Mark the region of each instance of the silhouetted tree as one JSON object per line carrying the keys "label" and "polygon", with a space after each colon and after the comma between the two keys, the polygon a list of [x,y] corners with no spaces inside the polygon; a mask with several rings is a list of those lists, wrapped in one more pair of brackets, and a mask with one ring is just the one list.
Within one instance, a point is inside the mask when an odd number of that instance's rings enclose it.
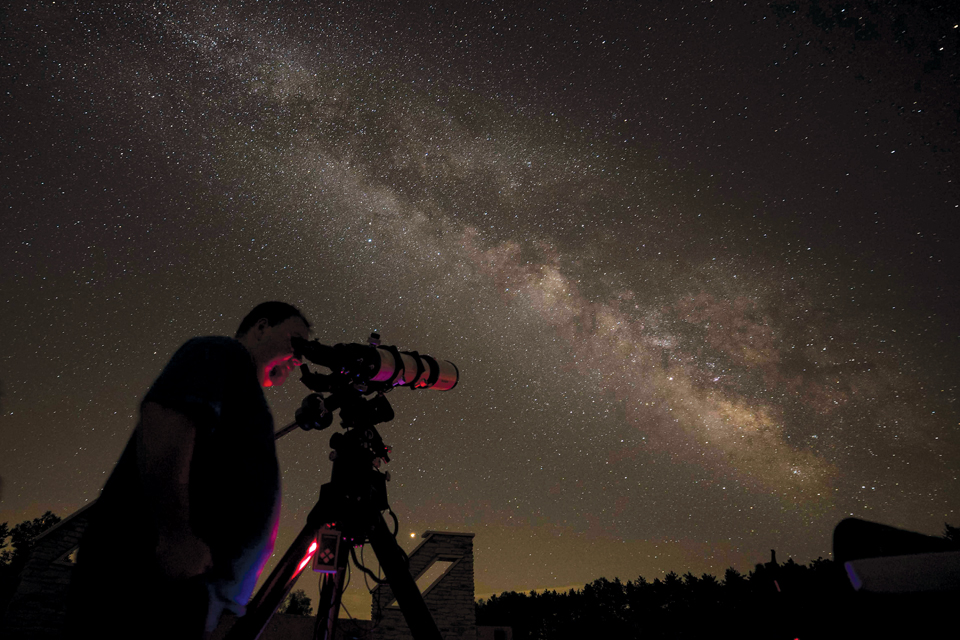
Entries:
{"label": "silhouetted tree", "polygon": [[[698,638],[725,635],[735,629],[737,637],[748,638],[843,637],[824,622],[833,613],[839,615],[847,611],[851,589],[835,562],[818,558],[808,568],[789,559],[782,565],[772,559],[746,576],[732,568],[726,570],[723,581],[708,573],[697,577],[689,572],[680,577],[675,571],[650,583],[641,576],[624,584],[618,580],[598,579],[584,586],[583,590],[571,589],[565,593],[550,591],[523,594],[508,592],[477,603],[477,624],[512,626],[516,640],[578,640],[585,637],[615,637],[619,639]],[[774,580],[782,587],[778,592]]]}
{"label": "silhouetted tree", "polygon": [[0,524],[0,614],[4,611],[19,582],[21,572],[26,564],[33,546],[34,539],[48,529],[60,522],[60,518],[48,510],[41,516],[32,520],[26,520],[16,525],[11,529],[6,522]]}
{"label": "silhouetted tree", "polygon": [[306,594],[304,590],[295,590],[286,596],[284,600],[278,608],[278,613],[283,613],[291,615],[308,616],[313,615],[313,609],[311,605],[311,600]]}
{"label": "silhouetted tree", "polygon": [[944,522],[944,532],[942,537],[952,543],[956,548],[960,548],[960,527],[954,527]]}

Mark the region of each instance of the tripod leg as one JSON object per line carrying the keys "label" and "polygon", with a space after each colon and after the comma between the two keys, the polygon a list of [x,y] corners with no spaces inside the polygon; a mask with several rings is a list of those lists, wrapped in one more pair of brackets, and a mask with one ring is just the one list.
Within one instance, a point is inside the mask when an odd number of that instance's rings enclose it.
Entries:
{"label": "tripod leg", "polygon": [[317,531],[308,524],[303,528],[267,580],[251,601],[246,614],[238,620],[223,640],[256,640],[260,635],[279,605],[289,592],[299,575],[305,567],[305,560],[312,559],[311,543],[315,548]]}
{"label": "tripod leg", "polygon": [[404,561],[402,551],[381,516],[369,538],[382,568],[400,607],[409,628],[415,640],[443,640],[440,632],[427,607],[419,590]]}
{"label": "tripod leg", "polygon": [[317,616],[317,632],[315,636],[316,640],[332,640],[335,636],[335,632],[338,620],[345,571],[345,567],[338,567],[336,574],[326,574],[323,579]]}

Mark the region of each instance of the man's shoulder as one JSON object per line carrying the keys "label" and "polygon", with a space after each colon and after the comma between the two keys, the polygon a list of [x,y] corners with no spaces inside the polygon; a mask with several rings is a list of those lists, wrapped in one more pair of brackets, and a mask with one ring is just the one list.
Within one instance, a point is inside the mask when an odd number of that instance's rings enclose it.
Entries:
{"label": "man's shoulder", "polygon": [[161,379],[171,376],[175,377],[202,378],[225,375],[229,377],[238,376],[244,378],[249,375],[256,375],[252,357],[247,349],[237,340],[222,336],[206,336],[191,339],[182,345],[171,358],[161,375]]}
{"label": "man's shoulder", "polygon": [[180,347],[174,355],[174,359],[182,358],[212,360],[226,359],[242,362],[252,361],[249,351],[237,340],[223,336],[205,336],[190,339]]}
{"label": "man's shoulder", "polygon": [[226,403],[235,403],[239,397],[245,402],[256,402],[257,395],[262,398],[253,360],[247,349],[237,340],[220,336],[209,336],[191,339],[179,348],[164,368],[145,396],[143,402],[154,402],[201,421],[218,418]]}

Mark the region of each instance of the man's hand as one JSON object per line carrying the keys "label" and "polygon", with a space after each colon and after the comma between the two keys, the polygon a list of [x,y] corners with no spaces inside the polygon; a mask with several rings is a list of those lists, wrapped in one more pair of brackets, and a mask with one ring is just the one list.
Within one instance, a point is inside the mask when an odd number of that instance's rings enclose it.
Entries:
{"label": "man's hand", "polygon": [[185,579],[200,575],[212,568],[212,557],[209,547],[198,537],[190,531],[160,532],[156,552],[157,561],[162,572],[166,577],[173,579]]}

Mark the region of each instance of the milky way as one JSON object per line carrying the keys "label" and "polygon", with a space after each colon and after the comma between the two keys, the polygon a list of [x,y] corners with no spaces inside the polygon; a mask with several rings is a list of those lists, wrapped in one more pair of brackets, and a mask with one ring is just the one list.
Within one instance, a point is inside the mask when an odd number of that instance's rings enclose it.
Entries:
{"label": "milky way", "polygon": [[[456,361],[463,380],[450,394],[390,394],[399,417],[381,430],[394,450],[390,494],[404,537],[428,529],[477,532],[477,592],[577,586],[593,579],[751,568],[775,549],[802,562],[830,554],[832,527],[848,514],[934,534],[957,521],[957,239],[956,128],[957,22],[933,8],[884,6],[849,23],[838,3],[829,24],[787,7],[573,5],[527,11],[502,4],[347,7],[265,4],[241,10],[187,3],[110,7],[40,3],[16,5],[3,14],[4,97],[2,275],[5,335],[2,364],[2,520],[17,522],[51,509],[63,517],[95,497],[134,425],[138,400],[178,345],[195,334],[229,334],[255,302],[279,298],[301,306],[324,343],[361,341],[375,329],[390,343]],[[280,546],[289,543],[329,474],[327,435],[295,432],[278,444],[285,488]],[[287,423],[305,390],[292,383],[270,395],[277,425]],[[367,616],[361,588],[351,587],[352,614]]]}

